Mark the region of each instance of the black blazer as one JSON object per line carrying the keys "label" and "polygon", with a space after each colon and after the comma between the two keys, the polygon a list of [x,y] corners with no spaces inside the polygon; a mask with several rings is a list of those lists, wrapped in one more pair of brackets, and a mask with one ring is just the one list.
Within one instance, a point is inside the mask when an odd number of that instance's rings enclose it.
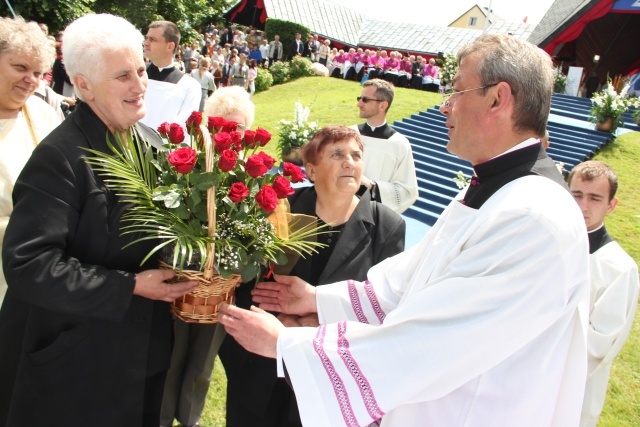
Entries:
{"label": "black blazer", "polygon": [[[309,277],[310,257],[300,259],[294,268],[294,273],[311,284],[322,285],[350,279],[362,281],[371,267],[389,257],[399,253],[404,249],[405,225],[402,217],[381,203],[371,201],[369,192],[364,192],[358,205],[345,226],[323,272],[318,278]],[[228,422],[234,411],[243,411],[243,405],[264,414],[268,409],[269,399],[278,379],[276,373],[276,363],[274,359],[265,358],[246,351],[230,336],[226,335],[219,354],[224,365],[228,380],[227,399]],[[292,212],[315,216],[315,208],[317,196],[314,186],[298,189],[290,198]],[[246,308],[251,304],[250,295],[251,285],[243,284],[236,290],[238,306]],[[231,427],[238,424],[227,424]]]}
{"label": "black blazer", "polygon": [[299,47],[295,38],[291,45],[291,57],[293,57],[297,55],[298,54],[303,55],[304,51],[304,42],[301,41]]}
{"label": "black blazer", "polygon": [[[13,193],[14,207],[4,240],[3,255],[4,270],[9,288],[0,311],[0,426],[142,426],[146,378],[164,374],[170,363],[172,332],[169,304],[134,296],[135,273],[158,265],[153,259],[141,268],[140,263],[157,241],[122,247],[139,236],[121,235],[120,217],[127,208],[91,169],[82,157],[89,154],[82,147],[109,152],[106,142],[108,131],[105,125],[86,104],[80,102],[74,113],[37,146],[18,179]],[[137,125],[147,138],[160,139],[157,134],[142,125]]]}

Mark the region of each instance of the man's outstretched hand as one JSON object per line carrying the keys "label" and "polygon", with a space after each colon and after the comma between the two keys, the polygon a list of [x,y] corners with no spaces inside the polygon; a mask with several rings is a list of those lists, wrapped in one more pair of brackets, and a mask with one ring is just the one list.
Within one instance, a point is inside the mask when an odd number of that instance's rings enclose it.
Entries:
{"label": "man's outstretched hand", "polygon": [[291,276],[274,275],[276,282],[261,282],[257,284],[254,290],[252,290],[253,301],[259,304],[259,307],[264,310],[278,312],[286,314],[304,315],[317,312],[315,293],[315,288],[297,277]]}
{"label": "man's outstretched hand", "polygon": [[239,344],[243,346],[246,350],[265,357],[276,358],[276,350],[277,340],[280,333],[285,327],[276,317],[257,307],[251,306],[250,310],[246,310],[226,303],[222,303],[219,308],[219,321],[225,328],[228,334],[232,335]]}

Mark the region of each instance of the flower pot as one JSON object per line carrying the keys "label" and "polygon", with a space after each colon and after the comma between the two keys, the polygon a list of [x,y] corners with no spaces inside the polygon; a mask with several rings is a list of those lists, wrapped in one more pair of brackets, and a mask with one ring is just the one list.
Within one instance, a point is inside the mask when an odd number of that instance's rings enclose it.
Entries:
{"label": "flower pot", "polygon": [[596,129],[600,131],[607,132],[611,132],[613,128],[614,123],[614,119],[612,118],[608,118],[603,121],[600,121],[596,123]]}
{"label": "flower pot", "polygon": [[283,161],[289,162],[299,166],[303,166],[302,149],[302,147],[293,147],[290,151],[289,153],[283,155]]}

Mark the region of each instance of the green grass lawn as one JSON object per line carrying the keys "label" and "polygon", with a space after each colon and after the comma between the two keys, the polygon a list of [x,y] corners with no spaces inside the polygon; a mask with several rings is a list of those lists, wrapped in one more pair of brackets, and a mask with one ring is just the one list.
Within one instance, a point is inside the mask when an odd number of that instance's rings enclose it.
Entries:
{"label": "green grass lawn", "polygon": [[[299,100],[305,105],[312,103],[311,120],[317,120],[321,126],[332,125],[351,125],[360,122],[355,98],[361,93],[359,83],[336,79],[310,77],[274,87],[253,97],[256,108],[256,120],[253,128],[260,126],[272,132],[277,141],[276,125],[281,118],[292,119],[295,100]],[[631,133],[619,138],[596,155],[595,159],[607,162],[620,176],[619,194],[620,202],[617,208],[607,219],[607,228],[612,235],[629,254],[640,264],[640,210],[638,204],[640,189],[634,185],[640,161],[640,133]],[[627,343],[618,358],[614,361],[606,404],[599,425],[603,427],[640,427],[640,311],[636,316],[634,325]],[[226,378],[221,363],[217,359],[202,421],[203,427],[220,427],[225,425]],[[441,102],[441,95],[408,89],[396,89],[396,96],[388,115],[389,124]],[[268,146],[270,154],[275,155],[275,141]],[[553,134],[550,141],[553,145]]]}

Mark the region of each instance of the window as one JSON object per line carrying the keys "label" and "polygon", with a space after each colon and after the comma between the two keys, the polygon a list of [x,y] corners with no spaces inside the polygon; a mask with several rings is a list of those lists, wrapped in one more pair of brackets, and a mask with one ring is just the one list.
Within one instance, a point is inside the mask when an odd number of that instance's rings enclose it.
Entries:
{"label": "window", "polygon": [[469,26],[476,26],[477,22],[477,17],[470,17],[469,20]]}

